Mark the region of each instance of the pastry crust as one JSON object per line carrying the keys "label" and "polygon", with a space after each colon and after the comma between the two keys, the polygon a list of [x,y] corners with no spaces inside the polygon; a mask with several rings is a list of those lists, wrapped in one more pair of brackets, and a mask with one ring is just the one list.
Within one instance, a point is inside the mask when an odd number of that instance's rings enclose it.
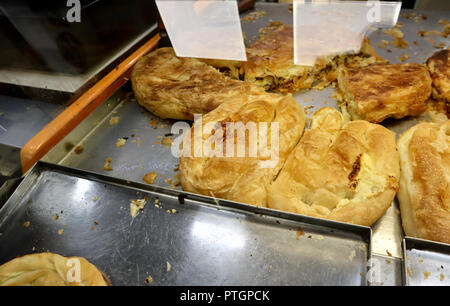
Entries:
{"label": "pastry crust", "polygon": [[[253,123],[257,124],[258,134],[267,135],[267,148],[269,153],[265,155],[261,147],[261,139],[249,132],[243,137],[227,137],[223,142],[223,157],[218,156],[208,157],[212,150],[210,145],[198,158],[193,153],[195,148],[192,148],[191,156],[180,156],[180,175],[182,187],[186,191],[265,207],[267,202],[266,186],[273,180],[289,154],[301,137],[304,127],[306,118],[303,109],[293,97],[267,93],[262,95],[252,96],[246,96],[244,102],[240,99],[233,100],[221,105],[215,110],[202,117],[202,123],[195,121],[190,134],[185,134],[184,139],[191,138],[191,147],[195,146],[196,128],[203,127],[204,131],[201,140],[204,144],[209,139],[221,138],[231,130],[227,124],[240,122],[245,125]],[[276,142],[272,148],[272,130],[276,131],[274,124],[278,123],[278,154],[274,153]],[[238,140],[245,138],[245,153],[239,157],[236,149]],[[257,154],[251,154],[249,150],[250,144],[249,139],[258,141],[258,146]],[[267,133],[261,132],[260,123],[267,123]],[[215,131],[212,127],[206,128],[205,125],[217,122],[218,126]],[[233,151],[225,149],[230,142],[234,147]],[[228,151],[232,156],[227,157]],[[222,134],[217,133],[219,128]]]}
{"label": "pastry crust", "polygon": [[398,182],[400,174],[398,153],[396,149],[395,137],[394,133],[380,125],[370,123],[366,121],[354,121],[345,123],[344,119],[340,112],[334,109],[326,107],[316,112],[312,118],[311,129],[306,131],[298,144],[291,154],[274,182],[268,186],[268,207],[275,209],[322,218],[361,225],[370,226],[381,217],[390,206],[398,189]]}
{"label": "pastry crust", "polygon": [[[100,271],[85,259],[81,257],[64,257],[60,255],[51,253],[37,253],[18,257],[0,266],[0,286],[27,286],[31,285],[36,286],[107,286],[108,284]],[[72,259],[79,260],[80,266],[80,282],[69,282],[68,276],[75,264],[70,261]],[[71,274],[73,278],[76,274]]]}
{"label": "pastry crust", "polygon": [[143,57],[136,63],[131,76],[132,87],[138,103],[154,114],[162,118],[169,118],[183,120],[192,120],[195,114],[204,114],[216,108],[225,101],[237,99],[243,95],[262,93],[262,89],[247,83],[230,79],[213,67],[193,58],[178,58],[172,48],[160,48]]}
{"label": "pastry crust", "polygon": [[432,89],[432,94],[433,98],[437,100],[446,102],[447,106],[447,113],[449,113],[450,97],[450,49],[445,49],[437,52],[426,61],[426,64],[429,70],[431,76],[433,88]]}
{"label": "pastry crust", "polygon": [[426,111],[426,102],[431,94],[431,78],[425,65],[408,63],[409,64],[380,64],[362,68],[344,68],[339,70],[338,82],[339,90],[342,96],[341,107],[344,111],[348,112],[352,120],[366,120],[373,123],[378,123],[390,117],[398,119],[407,116],[417,116]]}
{"label": "pastry crust", "polygon": [[[359,67],[385,61],[378,56],[375,51],[370,45],[368,39],[363,39],[363,44],[359,53],[339,55],[332,54],[318,59],[314,66],[294,65],[294,39],[292,26],[284,24],[280,22],[271,22],[269,26],[261,29],[259,39],[247,48],[247,62],[225,61],[215,60],[211,61],[207,60],[208,63],[220,69],[225,70],[234,78],[239,78],[265,88],[267,90],[293,93],[303,89],[315,88],[319,89],[327,86],[336,81],[337,74],[336,71],[339,66],[346,65],[353,67]],[[318,49],[311,45],[311,51]],[[236,71],[239,71],[239,76],[236,75]],[[310,29],[315,32],[318,29]],[[323,47],[322,43],[319,47]]]}
{"label": "pastry crust", "polygon": [[400,189],[398,195],[404,232],[409,236],[432,240],[446,243],[450,243],[450,120],[439,123],[420,123],[405,132],[398,141],[398,148],[401,160],[401,170]]}

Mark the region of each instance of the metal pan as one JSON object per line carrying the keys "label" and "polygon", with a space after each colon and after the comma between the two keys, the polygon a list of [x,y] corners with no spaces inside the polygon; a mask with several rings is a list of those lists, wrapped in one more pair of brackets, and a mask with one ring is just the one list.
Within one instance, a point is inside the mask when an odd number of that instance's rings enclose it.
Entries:
{"label": "metal pan", "polygon": [[406,286],[450,286],[450,245],[427,240],[409,237],[405,237],[403,240],[403,284]]}
{"label": "metal pan", "polygon": [[[151,276],[153,285],[366,285],[366,267],[371,255],[370,228],[312,218],[226,201],[219,200],[155,186],[146,185],[55,165],[39,162],[27,175],[11,197],[0,211],[0,264],[24,254],[48,251],[68,256],[73,255],[85,257],[109,277],[113,285],[145,285]],[[147,203],[134,219],[130,215],[130,199],[146,199]],[[159,198],[158,207],[153,204]]]}

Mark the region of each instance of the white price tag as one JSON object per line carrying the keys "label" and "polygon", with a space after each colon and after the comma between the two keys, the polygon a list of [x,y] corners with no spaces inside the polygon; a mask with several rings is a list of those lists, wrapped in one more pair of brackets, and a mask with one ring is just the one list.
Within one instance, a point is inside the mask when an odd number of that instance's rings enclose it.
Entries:
{"label": "white price tag", "polygon": [[398,19],[401,7],[401,2],[359,1],[334,1],[314,0],[310,1],[298,0],[294,0],[293,12],[294,16],[294,63],[298,65],[313,66],[318,58],[351,52],[358,52],[362,45],[364,37],[370,27],[391,27],[395,25]]}
{"label": "white price tag", "polygon": [[209,0],[187,1],[157,0],[156,3],[167,32],[173,47],[178,57],[186,57],[218,59],[246,61],[246,55],[239,15],[237,1]]}

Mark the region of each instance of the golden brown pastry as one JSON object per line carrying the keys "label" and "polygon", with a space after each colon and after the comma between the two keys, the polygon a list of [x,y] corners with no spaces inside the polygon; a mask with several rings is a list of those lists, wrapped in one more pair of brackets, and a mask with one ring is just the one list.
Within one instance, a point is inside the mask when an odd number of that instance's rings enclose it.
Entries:
{"label": "golden brown pastry", "polygon": [[[191,156],[180,156],[180,175],[182,187],[186,191],[266,207],[267,199],[266,185],[273,180],[290,152],[298,142],[304,129],[305,117],[303,109],[291,95],[283,96],[276,94],[265,93],[261,95],[246,96],[244,102],[240,99],[232,100],[223,104],[203,117],[201,122],[195,121],[190,134],[186,134],[183,141],[191,139]],[[223,139],[217,145],[204,145],[204,151],[196,157],[194,153],[195,136],[204,144],[208,143],[206,139],[212,139],[211,144]],[[248,132],[234,133],[234,137],[225,135],[233,135],[233,128],[229,125],[241,123],[250,127]],[[217,148],[222,148],[222,157],[218,156],[208,157]],[[240,140],[245,151],[241,151],[241,156],[237,150]],[[267,123],[267,131],[263,130],[263,123]],[[212,123],[217,123],[216,127],[211,126],[206,127]],[[203,134],[195,133],[203,128]],[[256,129],[252,132],[251,123]],[[267,139],[265,146],[262,138]],[[250,148],[257,148],[253,152]],[[183,145],[183,150],[188,146]],[[258,135],[264,135],[260,139]],[[278,134],[276,129],[278,124]]]}
{"label": "golden brown pastry", "polygon": [[154,114],[162,118],[168,118],[184,120],[192,120],[195,113],[204,114],[216,108],[225,101],[237,99],[243,95],[262,93],[262,89],[244,82],[230,79],[213,67],[193,58],[178,58],[172,48],[160,48],[143,57],[136,63],[131,76],[131,83],[138,103]]}
{"label": "golden brown pastry", "polygon": [[426,110],[426,102],[431,94],[431,79],[425,65],[409,63],[407,64],[381,64],[360,68],[344,68],[339,70],[338,82],[339,90],[342,96],[341,107],[343,112],[348,114],[352,120],[362,119],[374,123],[380,122],[390,117],[398,119],[407,116],[418,116]]}
{"label": "golden brown pastry", "polygon": [[398,146],[401,162],[401,170],[400,189],[398,195],[400,205],[402,222],[405,233],[409,236],[432,240],[446,243],[450,243],[450,120],[439,123],[420,123],[410,129],[402,135],[398,141]]}
{"label": "golden brown pastry", "polygon": [[430,72],[433,86],[432,94],[434,99],[439,100],[445,101],[450,104],[450,49],[445,49],[437,52],[426,61],[427,66]]}
{"label": "golden brown pastry", "polygon": [[[91,286],[107,286],[108,284],[99,270],[85,259],[81,257],[65,257],[51,253],[37,253],[18,257],[0,266],[0,285],[3,286]],[[77,282],[77,275],[75,269],[78,264],[73,262],[77,260],[80,264],[79,282]]]}
{"label": "golden brown pastry", "polygon": [[334,109],[326,107],[319,110],[313,115],[310,130],[306,130],[299,143],[290,155],[274,182],[268,186],[268,207],[276,209],[321,218],[362,225],[369,226],[379,219],[390,206],[398,189],[399,171],[399,157],[396,146],[394,133],[380,125],[370,123],[366,121],[354,121],[346,123],[340,112]]}
{"label": "golden brown pastry", "polygon": [[199,58],[198,60],[216,68],[225,75],[234,79],[239,79],[240,77],[240,66],[241,66],[243,62],[234,60],[230,60],[210,59],[205,59]]}
{"label": "golden brown pastry", "polygon": [[[207,63],[229,73],[233,78],[239,78],[265,88],[267,90],[282,92],[295,92],[301,89],[308,89],[312,87],[319,89],[329,85],[336,80],[337,75],[336,70],[338,66],[345,65],[353,67],[360,67],[379,62],[384,62],[370,45],[368,39],[364,39],[360,53],[351,55],[347,54],[337,56],[334,54],[318,59],[314,66],[294,65],[294,43],[293,30],[292,26],[284,24],[280,22],[271,22],[269,26],[261,29],[259,39],[247,48],[247,62],[211,60],[206,60]],[[311,46],[311,50],[317,50],[316,46]],[[312,29],[313,32],[318,29]]]}

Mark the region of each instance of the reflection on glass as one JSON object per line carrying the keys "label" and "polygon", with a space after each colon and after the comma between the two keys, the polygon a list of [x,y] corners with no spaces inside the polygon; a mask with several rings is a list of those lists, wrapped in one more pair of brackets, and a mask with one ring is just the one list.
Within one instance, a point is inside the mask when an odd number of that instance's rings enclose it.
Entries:
{"label": "reflection on glass", "polygon": [[294,16],[294,63],[298,65],[303,65],[312,66],[318,58],[351,52],[358,52],[362,45],[366,33],[370,27],[391,27],[396,24],[399,14],[402,2],[359,1],[318,1],[306,2],[302,0],[295,0],[293,8]]}
{"label": "reflection on glass", "polygon": [[231,249],[238,248],[243,248],[245,245],[245,237],[242,232],[238,230],[224,227],[219,224],[214,224],[198,221],[194,221],[191,232],[192,236],[196,239],[200,239],[206,243],[219,244],[226,247]]}
{"label": "reflection on glass", "polygon": [[177,56],[186,57],[218,59],[235,60],[246,61],[246,56],[239,16],[237,1],[231,1],[214,0],[206,1],[183,1],[157,0],[156,3],[165,27]]}

